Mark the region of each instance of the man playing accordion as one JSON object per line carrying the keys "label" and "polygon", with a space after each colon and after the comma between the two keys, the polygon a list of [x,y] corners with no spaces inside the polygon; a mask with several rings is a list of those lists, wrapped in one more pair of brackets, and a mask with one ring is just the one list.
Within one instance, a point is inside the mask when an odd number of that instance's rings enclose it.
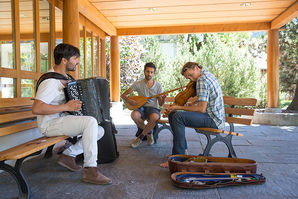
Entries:
{"label": "man playing accordion", "polygon": [[63,152],[58,159],[58,164],[72,171],[79,171],[83,168],[75,163],[75,157],[83,152],[84,154],[83,174],[82,181],[95,184],[110,184],[111,180],[100,172],[97,167],[97,158],[98,148],[97,141],[103,137],[104,133],[104,129],[100,126],[95,118],[90,116],[76,116],[68,114],[67,111],[80,111],[82,104],[82,102],[78,100],[71,100],[66,103],[64,89],[67,84],[70,77],[67,73],[69,71],[75,71],[79,63],[80,52],[78,48],[68,44],[58,44],[54,50],[55,66],[49,71],[53,74],[64,77],[59,79],[55,78],[48,78],[43,81],[38,81],[38,86],[34,103],[32,108],[32,112],[37,115],[38,127],[43,134],[48,137],[65,135],[71,137],[79,135],[82,135],[82,139],[79,139],[76,143],[65,150]]}

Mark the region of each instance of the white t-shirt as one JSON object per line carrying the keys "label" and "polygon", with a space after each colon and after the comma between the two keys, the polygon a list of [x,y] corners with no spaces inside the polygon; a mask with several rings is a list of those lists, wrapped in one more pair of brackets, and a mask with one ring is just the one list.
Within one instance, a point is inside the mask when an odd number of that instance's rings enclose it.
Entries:
{"label": "white t-shirt", "polygon": [[[66,101],[64,91],[64,85],[57,79],[51,78],[43,81],[39,86],[35,98],[47,104],[54,105],[58,105],[65,104]],[[38,126],[41,132],[44,133],[49,125],[50,121],[56,118],[62,117],[68,115],[65,113],[54,113],[56,114],[44,115],[37,115],[37,120]]]}

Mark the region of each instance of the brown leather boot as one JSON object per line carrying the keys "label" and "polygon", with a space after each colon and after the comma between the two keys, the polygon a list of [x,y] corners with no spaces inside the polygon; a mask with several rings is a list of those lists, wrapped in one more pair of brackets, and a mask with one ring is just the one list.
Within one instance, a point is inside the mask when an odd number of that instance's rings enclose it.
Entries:
{"label": "brown leather boot", "polygon": [[58,159],[57,162],[60,165],[70,170],[71,171],[75,171],[73,172],[79,171],[83,168],[82,167],[76,164],[75,159],[74,157],[69,156],[62,154],[61,154]]}
{"label": "brown leather boot", "polygon": [[82,180],[85,182],[89,183],[102,185],[107,184],[111,184],[112,182],[113,181],[109,178],[105,176],[99,171],[97,167],[85,167],[83,170],[83,176]]}

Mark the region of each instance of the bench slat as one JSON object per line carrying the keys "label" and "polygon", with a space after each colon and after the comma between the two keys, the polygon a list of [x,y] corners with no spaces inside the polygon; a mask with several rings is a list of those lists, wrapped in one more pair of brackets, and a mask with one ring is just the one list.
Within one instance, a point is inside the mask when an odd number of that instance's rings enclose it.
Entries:
{"label": "bench slat", "polygon": [[15,106],[29,106],[33,104],[34,100],[33,100],[29,97],[25,98],[0,98],[0,108],[10,107]]}
{"label": "bench slat", "polygon": [[222,130],[218,129],[208,128],[194,128],[202,131],[205,131],[217,133],[222,133],[232,135],[239,136],[243,136],[243,134],[229,131]]}
{"label": "bench slat", "polygon": [[227,107],[225,108],[225,112],[226,114],[241,115],[248,115],[253,116],[255,114],[255,110],[253,109],[237,108],[233,108]]}
{"label": "bench slat", "polygon": [[36,117],[36,115],[32,114],[32,111],[23,111],[25,112],[20,112],[5,114],[1,114],[0,117],[0,123],[5,123],[13,121],[23,120],[24,119],[28,119]]}
{"label": "bench slat", "polygon": [[236,98],[229,96],[223,96],[225,106],[226,105],[230,105],[247,106],[256,106],[257,102],[257,99],[253,98]]}
{"label": "bench slat", "polygon": [[39,138],[25,143],[6,150],[0,152],[0,161],[7,160],[16,160],[27,156],[31,154],[41,150],[52,145],[64,140],[68,138],[68,136],[64,136],[46,137],[45,136],[40,138]]}
{"label": "bench slat", "polygon": [[226,120],[226,122],[231,123],[243,124],[247,125],[251,125],[252,123],[252,119],[244,118],[227,117],[225,118]]}
{"label": "bench slat", "polygon": [[32,121],[34,122],[23,123],[11,126],[0,128],[0,137],[3,136],[7,135],[12,134],[23,131],[30,129],[35,128],[37,127],[37,123],[36,121]]}
{"label": "bench slat", "polygon": [[30,105],[28,106],[20,106],[10,107],[0,108],[0,114],[6,114],[15,112],[19,112],[32,110],[32,106]]}

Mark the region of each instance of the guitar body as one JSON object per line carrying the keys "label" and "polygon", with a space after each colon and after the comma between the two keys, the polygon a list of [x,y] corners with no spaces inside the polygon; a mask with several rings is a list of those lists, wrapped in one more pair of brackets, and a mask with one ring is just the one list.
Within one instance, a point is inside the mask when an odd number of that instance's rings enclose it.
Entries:
{"label": "guitar body", "polygon": [[148,100],[147,97],[143,96],[130,96],[129,99],[131,99],[135,101],[136,101],[136,105],[132,105],[128,103],[125,103],[127,108],[130,110],[134,110],[144,105],[147,101]]}

